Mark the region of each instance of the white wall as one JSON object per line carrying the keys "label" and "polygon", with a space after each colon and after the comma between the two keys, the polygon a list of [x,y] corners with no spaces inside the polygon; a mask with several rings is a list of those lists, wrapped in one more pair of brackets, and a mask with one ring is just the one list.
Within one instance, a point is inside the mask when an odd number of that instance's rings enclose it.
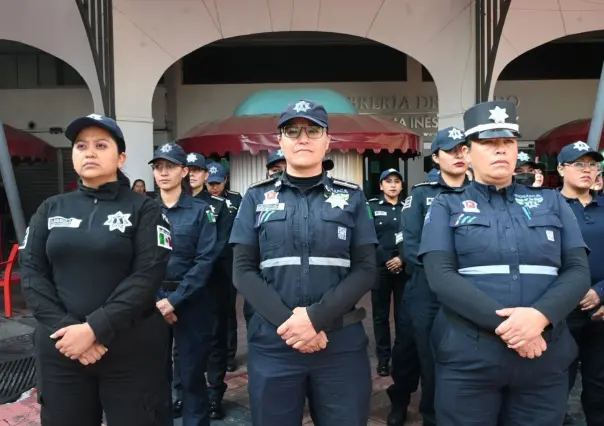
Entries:
{"label": "white wall", "polygon": [[[79,116],[87,115],[94,112],[93,101],[90,91],[85,88],[55,88],[51,89],[30,89],[0,90],[0,120],[4,123],[19,129],[29,131],[28,124],[32,120],[36,125],[34,131],[35,135],[56,147],[68,147],[71,143],[61,134],[51,135],[49,131],[50,127],[59,127],[65,129],[71,120]],[[154,93],[152,106],[153,108],[154,128],[159,129],[165,128],[166,110],[165,88],[157,87]],[[158,145],[166,141],[167,137],[165,132],[154,132],[154,144]]]}

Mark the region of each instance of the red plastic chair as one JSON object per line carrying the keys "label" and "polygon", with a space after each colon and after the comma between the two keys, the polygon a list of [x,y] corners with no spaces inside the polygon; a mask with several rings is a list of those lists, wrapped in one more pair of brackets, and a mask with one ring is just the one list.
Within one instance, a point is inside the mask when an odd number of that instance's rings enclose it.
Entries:
{"label": "red plastic chair", "polygon": [[18,250],[19,246],[18,244],[14,244],[11,250],[8,260],[5,262],[0,262],[0,268],[4,266],[4,272],[0,282],[0,286],[4,287],[4,297],[5,317],[8,318],[12,317],[12,303],[11,286],[21,283],[21,277],[18,273],[13,274],[13,269],[18,256]]}

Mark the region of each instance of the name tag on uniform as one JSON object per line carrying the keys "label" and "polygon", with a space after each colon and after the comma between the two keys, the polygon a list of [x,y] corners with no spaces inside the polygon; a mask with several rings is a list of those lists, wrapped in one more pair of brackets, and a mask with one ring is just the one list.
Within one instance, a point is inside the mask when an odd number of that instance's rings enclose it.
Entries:
{"label": "name tag on uniform", "polygon": [[374,214],[374,216],[387,216],[387,212],[385,211],[375,211]]}
{"label": "name tag on uniform", "polygon": [[262,212],[271,211],[284,210],[285,206],[285,203],[275,203],[273,204],[258,204],[256,208],[256,212]]}
{"label": "name tag on uniform", "polygon": [[403,233],[401,232],[397,232],[399,233],[395,233],[395,244],[398,244],[403,241]]}
{"label": "name tag on uniform", "polygon": [[74,228],[79,228],[82,221],[81,219],[72,218],[68,218],[57,216],[48,218],[48,231],[55,227]]}

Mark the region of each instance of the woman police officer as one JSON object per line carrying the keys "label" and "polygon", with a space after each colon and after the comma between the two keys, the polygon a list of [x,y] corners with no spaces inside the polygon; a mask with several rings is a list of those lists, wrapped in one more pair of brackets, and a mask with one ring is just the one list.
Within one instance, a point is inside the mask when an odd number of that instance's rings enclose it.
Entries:
{"label": "woman police officer", "polygon": [[492,426],[554,426],[563,423],[568,392],[568,367],[578,351],[564,320],[589,289],[590,282],[585,245],[576,220],[563,198],[557,191],[514,184],[513,177],[517,156],[518,128],[514,103],[496,101],[476,105],[464,113],[465,132],[470,142],[469,153],[475,179],[470,185],[441,193],[433,202],[425,220],[420,251],[429,284],[443,306],[434,323],[432,336],[436,369],[436,421],[439,426],[469,425]]}
{"label": "woman police officer", "polygon": [[254,426],[299,426],[302,422],[305,397],[309,399],[311,415],[317,426],[367,426],[371,389],[371,377],[367,349],[367,339],[361,322],[346,325],[345,317],[347,313],[355,314],[354,306],[369,289],[376,274],[375,253],[376,235],[371,214],[362,191],[357,185],[329,178],[322,167],[322,159],[329,145],[327,114],[324,107],[312,101],[300,100],[282,112],[279,122],[280,144],[287,162],[286,173],[251,186],[245,195],[236,218],[230,241],[234,246],[234,284],[252,306],[255,312],[248,327],[248,370],[250,399]]}
{"label": "woman police officer", "polygon": [[119,169],[125,162],[125,142],[122,132],[114,120],[93,114],[75,120],[66,129],[65,135],[73,144],[72,156],[74,168],[81,179],[78,190],[46,199],[32,218],[20,251],[22,285],[29,306],[38,322],[34,336],[41,405],[41,423],[46,426],[99,426],[104,410],[108,426],[143,425],[147,426],[171,424],[169,383],[164,373],[169,347],[168,328],[155,306],[155,295],[165,275],[170,249],[161,238],[170,238],[169,226],[162,217],[160,206],[151,199],[130,190],[128,180]]}

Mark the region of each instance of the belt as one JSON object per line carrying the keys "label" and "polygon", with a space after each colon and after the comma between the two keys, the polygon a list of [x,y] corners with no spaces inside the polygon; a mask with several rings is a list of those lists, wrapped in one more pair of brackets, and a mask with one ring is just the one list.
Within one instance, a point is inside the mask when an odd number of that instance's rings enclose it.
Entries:
{"label": "belt", "polygon": [[165,291],[175,291],[180,284],[180,281],[162,281],[161,286],[160,288]]}
{"label": "belt", "polygon": [[366,312],[365,308],[361,307],[362,308],[357,308],[343,315],[332,322],[325,331],[331,331],[343,328],[356,323],[362,322],[366,316]]}
{"label": "belt", "polygon": [[[448,320],[452,323],[477,332],[478,336],[501,341],[503,344],[503,341],[494,331],[492,332],[481,328],[465,318],[444,307],[443,310]],[[540,334],[546,342],[550,342],[554,338],[556,338],[561,332],[562,327],[560,326],[555,329],[550,325]]]}

